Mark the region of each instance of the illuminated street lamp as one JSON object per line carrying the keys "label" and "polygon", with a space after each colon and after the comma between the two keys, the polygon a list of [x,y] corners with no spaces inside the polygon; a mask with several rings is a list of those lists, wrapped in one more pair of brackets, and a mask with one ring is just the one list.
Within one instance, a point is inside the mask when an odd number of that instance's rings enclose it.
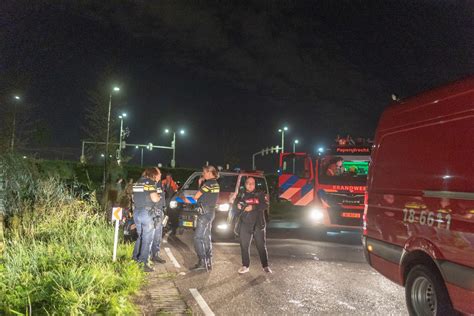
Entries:
{"label": "illuminated street lamp", "polygon": [[[176,144],[176,133],[177,132],[173,131],[173,138],[171,144],[172,150],[173,150],[171,163],[171,167],[174,168],[175,168],[176,164],[175,158]],[[185,135],[185,130],[181,129],[178,134]],[[168,134],[171,132],[169,129],[165,129],[164,131],[167,135]]]}
{"label": "illuminated street lamp", "polygon": [[288,127],[286,126],[282,128],[281,128],[278,130],[281,134],[282,138],[281,143],[282,144],[281,149],[281,153],[284,153],[284,136],[286,131],[288,131]]}
{"label": "illuminated street lamp", "polygon": [[104,166],[103,183],[104,189],[106,184],[107,168],[107,164],[109,155],[108,152],[110,133],[110,118],[111,114],[112,98],[112,93],[120,91],[120,87],[114,86],[110,92],[109,95],[108,115],[107,118],[107,127],[106,142],[105,155],[106,159],[104,161]]}
{"label": "illuminated street lamp", "polygon": [[299,141],[297,138],[295,141],[294,139],[293,146],[293,153],[297,152],[296,151],[296,144],[300,143],[299,142]]}

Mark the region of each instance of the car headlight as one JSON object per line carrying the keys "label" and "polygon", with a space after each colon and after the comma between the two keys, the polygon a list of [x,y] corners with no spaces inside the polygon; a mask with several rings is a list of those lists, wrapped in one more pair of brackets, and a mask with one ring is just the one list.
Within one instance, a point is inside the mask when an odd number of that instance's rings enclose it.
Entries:
{"label": "car headlight", "polygon": [[222,204],[218,205],[218,211],[220,211],[225,212],[230,210],[230,204],[226,203],[224,204]]}
{"label": "car headlight", "polygon": [[227,230],[229,225],[224,223],[225,224],[221,224],[217,225],[217,229],[222,230]]}
{"label": "car headlight", "polygon": [[312,221],[316,222],[320,222],[323,220],[324,216],[323,212],[321,209],[315,208],[313,209],[311,209],[309,213],[309,217]]}
{"label": "car headlight", "polygon": [[173,209],[178,207],[178,202],[176,201],[171,201],[170,204],[170,208]]}

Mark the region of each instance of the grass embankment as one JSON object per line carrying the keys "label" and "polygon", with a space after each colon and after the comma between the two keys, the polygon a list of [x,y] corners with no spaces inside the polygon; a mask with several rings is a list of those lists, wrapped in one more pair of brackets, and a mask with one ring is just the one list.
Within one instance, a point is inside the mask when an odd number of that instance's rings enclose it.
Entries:
{"label": "grass embankment", "polygon": [[[6,248],[0,263],[0,314],[55,314],[59,315],[82,314],[134,314],[134,307],[129,298],[138,290],[143,280],[143,273],[137,264],[131,260],[131,246],[119,245],[118,261],[112,264],[113,228],[104,218],[97,203],[80,201],[72,197],[61,183],[53,179],[36,181],[27,176],[22,179],[35,181],[28,195],[10,192],[10,211],[7,215]],[[15,178],[10,183],[15,184]]]}

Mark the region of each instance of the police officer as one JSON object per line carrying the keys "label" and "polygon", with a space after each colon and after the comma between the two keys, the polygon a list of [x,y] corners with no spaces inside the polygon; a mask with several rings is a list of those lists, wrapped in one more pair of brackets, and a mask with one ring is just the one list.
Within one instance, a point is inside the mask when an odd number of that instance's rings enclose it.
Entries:
{"label": "police officer", "polygon": [[148,168],[143,173],[141,178],[133,185],[134,221],[136,225],[138,238],[135,244],[133,255],[133,259],[143,264],[144,271],[149,272],[154,271],[148,264],[148,262],[154,229],[153,216],[154,210],[156,209],[161,198],[156,190],[156,182],[159,181],[161,176],[155,168]]}
{"label": "police officer", "polygon": [[[203,182],[199,190],[194,197],[195,201],[202,206],[202,214],[198,215],[194,238],[194,245],[196,253],[198,257],[198,263],[191,269],[195,271],[204,270],[208,270],[212,269],[212,255],[211,232],[212,223],[215,216],[215,211],[220,190],[217,180],[219,176],[217,169],[212,166],[203,166],[202,180]],[[188,203],[190,202],[186,199]]]}
{"label": "police officer", "polygon": [[241,212],[239,233],[242,259],[242,266],[238,271],[238,273],[243,274],[249,272],[250,260],[250,246],[253,235],[262,266],[266,273],[273,273],[268,264],[268,255],[266,245],[266,225],[265,212],[268,207],[264,192],[256,192],[255,180],[253,177],[249,177],[245,183],[245,191],[238,195],[233,205]]}
{"label": "police officer", "polygon": [[158,179],[159,179],[156,183],[156,192],[159,194],[160,198],[159,202],[157,203],[153,213],[154,231],[151,250],[151,261],[158,263],[164,263],[167,261],[159,256],[159,255],[162,238],[162,225],[164,216],[165,204],[164,192],[163,192],[161,176],[161,172],[159,168],[155,168],[158,173]]}

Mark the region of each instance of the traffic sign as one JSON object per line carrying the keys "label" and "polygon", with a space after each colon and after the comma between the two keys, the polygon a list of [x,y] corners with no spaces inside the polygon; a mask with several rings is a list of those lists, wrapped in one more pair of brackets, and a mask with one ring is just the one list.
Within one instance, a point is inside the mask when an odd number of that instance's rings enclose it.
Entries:
{"label": "traffic sign", "polygon": [[112,214],[112,221],[120,221],[122,218],[122,208],[120,207],[113,207]]}
{"label": "traffic sign", "polygon": [[120,221],[122,218],[122,208],[120,207],[113,207],[112,212],[112,221],[115,221],[115,225],[114,242],[113,255],[113,259],[114,263],[116,261],[117,253],[118,241],[119,229],[119,225]]}

